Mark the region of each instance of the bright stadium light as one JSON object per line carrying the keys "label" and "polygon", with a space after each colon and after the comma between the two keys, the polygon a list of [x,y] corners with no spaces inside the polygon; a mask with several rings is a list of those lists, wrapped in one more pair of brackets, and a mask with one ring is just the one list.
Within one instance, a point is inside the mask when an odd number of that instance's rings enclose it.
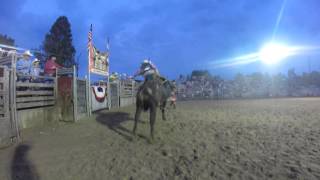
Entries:
{"label": "bright stadium light", "polygon": [[259,56],[260,60],[266,64],[274,64],[284,59],[290,55],[291,53],[291,49],[288,47],[284,45],[276,43],[267,43],[259,52]]}

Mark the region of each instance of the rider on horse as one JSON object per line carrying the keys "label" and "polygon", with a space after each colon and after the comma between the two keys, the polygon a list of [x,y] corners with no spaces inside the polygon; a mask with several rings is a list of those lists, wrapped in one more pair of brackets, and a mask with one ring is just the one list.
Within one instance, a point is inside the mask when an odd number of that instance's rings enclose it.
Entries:
{"label": "rider on horse", "polygon": [[144,76],[145,82],[149,80],[154,80],[155,78],[159,78],[163,81],[166,79],[162,77],[161,77],[159,72],[155,65],[149,60],[144,60],[141,64],[140,69],[135,73],[134,77],[142,75]]}

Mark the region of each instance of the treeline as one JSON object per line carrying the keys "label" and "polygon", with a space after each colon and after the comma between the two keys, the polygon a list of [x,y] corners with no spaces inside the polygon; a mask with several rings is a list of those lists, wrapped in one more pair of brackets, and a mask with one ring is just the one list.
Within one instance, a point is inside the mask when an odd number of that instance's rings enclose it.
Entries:
{"label": "treeline", "polygon": [[10,46],[14,46],[15,44],[15,40],[12,38],[6,35],[2,34],[0,34],[0,44],[9,45]]}
{"label": "treeline", "polygon": [[[73,41],[71,29],[71,24],[66,16],[59,16],[56,20],[51,27],[48,33],[46,33],[43,41],[39,48],[21,47],[19,48],[27,49],[31,50],[32,54],[41,61],[42,65],[46,59],[51,55],[57,56],[57,62],[65,67],[71,67],[74,65],[79,66],[75,59],[76,51],[73,45]],[[14,39],[4,34],[0,34],[0,44],[12,46],[16,45]]]}
{"label": "treeline", "polygon": [[294,69],[290,69],[286,74],[278,73],[280,74],[272,75],[265,73],[259,73],[259,72],[246,75],[238,73],[232,80],[226,80],[218,76],[213,76],[207,71],[196,70],[191,73],[191,75],[184,76],[180,76],[178,80],[178,93],[181,98],[254,98],[277,97],[289,97],[320,96],[320,72],[314,71],[309,73],[297,74]]}

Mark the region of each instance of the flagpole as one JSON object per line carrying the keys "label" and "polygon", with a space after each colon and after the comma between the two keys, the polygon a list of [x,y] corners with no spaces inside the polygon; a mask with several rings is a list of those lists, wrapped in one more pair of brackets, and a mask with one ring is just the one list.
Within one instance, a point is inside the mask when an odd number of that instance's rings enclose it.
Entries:
{"label": "flagpole", "polygon": [[91,56],[92,40],[92,23],[90,26],[90,32],[88,33],[91,33],[91,38],[90,36],[88,40],[89,45],[88,58],[88,84],[87,88],[88,94],[88,102],[86,103],[90,104],[86,107],[88,107],[88,115],[91,116],[91,104],[92,106],[91,99],[91,95],[92,97],[91,90],[91,81],[90,83],[91,79],[90,71],[91,65],[91,58],[92,54]]}
{"label": "flagpole", "polygon": [[110,64],[110,49],[109,45],[110,47],[110,41],[108,37],[107,39],[107,48],[106,46],[108,55],[107,61],[108,61],[107,73],[108,71],[107,80],[107,91],[108,107],[109,111],[111,108],[111,98],[110,81],[109,76],[110,78],[110,70],[109,72]]}

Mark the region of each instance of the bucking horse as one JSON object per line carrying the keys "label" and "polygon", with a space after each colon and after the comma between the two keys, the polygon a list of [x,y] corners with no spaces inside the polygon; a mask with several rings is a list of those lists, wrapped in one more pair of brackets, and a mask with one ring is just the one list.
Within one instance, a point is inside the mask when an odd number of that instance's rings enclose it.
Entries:
{"label": "bucking horse", "polygon": [[158,77],[155,77],[154,79],[146,81],[144,84],[139,87],[136,97],[136,106],[135,119],[133,131],[133,134],[136,135],[137,125],[138,122],[140,118],[142,110],[143,111],[150,111],[150,132],[151,138],[153,141],[154,137],[154,127],[157,111],[157,107],[158,109],[159,105],[162,113],[162,119],[166,121],[165,109],[168,98],[170,97],[172,93],[175,89],[175,86],[171,81],[167,80],[163,80]]}

